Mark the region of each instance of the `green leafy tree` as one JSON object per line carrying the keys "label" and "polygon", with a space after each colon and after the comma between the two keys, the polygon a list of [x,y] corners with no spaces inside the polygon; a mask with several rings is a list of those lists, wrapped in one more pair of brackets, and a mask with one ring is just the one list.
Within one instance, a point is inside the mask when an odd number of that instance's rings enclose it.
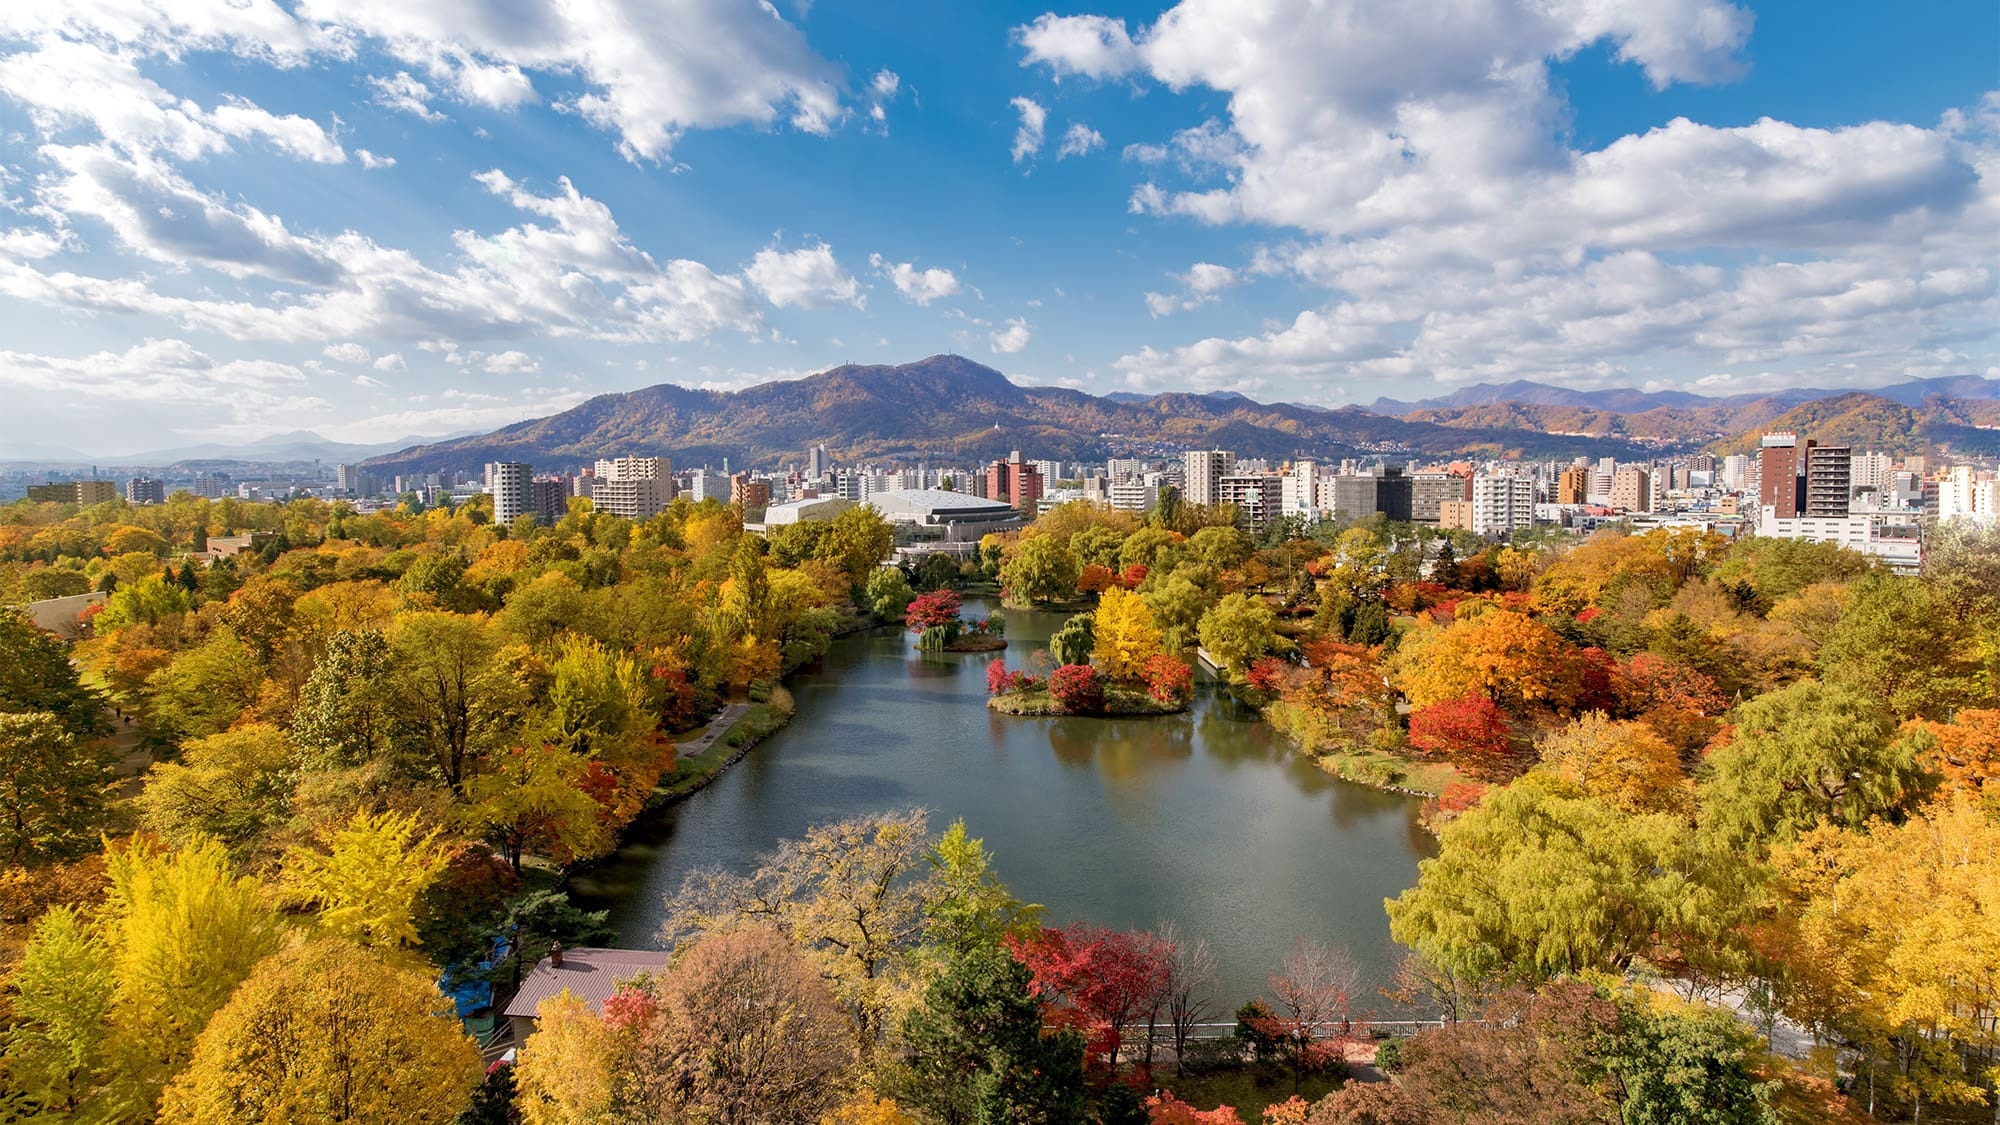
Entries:
{"label": "green leafy tree", "polygon": [[206,836],[222,840],[238,857],[248,852],[268,830],[288,820],[295,749],[285,731],[267,724],[250,724],[184,744],[178,761],[155,763],[137,800],[143,825],[174,846],[184,846]]}
{"label": "green leafy tree", "polygon": [[0,712],[0,860],[11,866],[24,867],[70,858],[91,849],[105,823],[115,775],[109,755],[99,744],[80,740],[56,715],[44,712],[16,713]]}
{"label": "green leafy tree", "polygon": [[1276,642],[1276,614],[1260,601],[1242,593],[1228,595],[1206,612],[1199,621],[1198,633],[1203,649],[1235,676],[1244,676],[1252,662],[1271,651]]}
{"label": "green leafy tree", "polygon": [[1016,899],[992,868],[992,858],[979,838],[971,838],[962,819],[954,821],[924,857],[931,868],[935,893],[927,909],[923,940],[925,948],[949,960],[981,948],[1000,947],[1009,936],[1026,936],[1038,931],[1045,909]]}
{"label": "green leafy tree", "polygon": [[437,844],[440,828],[421,833],[415,815],[387,812],[372,814],[362,811],[343,827],[322,833],[318,847],[296,846],[287,852],[283,866],[287,888],[293,901],[314,908],[320,929],[363,947],[397,948],[418,944],[419,909],[425,893],[449,863],[449,853]]}
{"label": "green leafy tree", "polygon": [[225,627],[214,630],[201,644],[180,653],[170,664],[151,675],[146,682],[151,705],[146,718],[157,734],[171,741],[201,738],[226,730],[256,701],[263,682],[263,670],[253,651]]}
{"label": "green leafy tree", "polygon": [[1603,1065],[1619,1079],[1625,1096],[1619,1112],[1624,1125],[1779,1125],[1770,1103],[1777,1084],[1757,1083],[1750,1068],[1758,1052],[1757,1037],[1727,1012],[1703,1008],[1683,1012],[1655,1009],[1642,998],[1621,997],[1617,1031],[1604,1039]]}
{"label": "green leafy tree", "polygon": [[1080,665],[1088,663],[1095,646],[1095,630],[1093,613],[1086,612],[1073,615],[1064,622],[1051,637],[1049,644],[1050,653],[1060,665]]}
{"label": "green leafy tree", "polygon": [[1899,736],[1896,720],[1879,698],[1848,688],[1807,681],[1750,700],[1738,709],[1733,740],[1709,756],[1698,794],[1703,829],[1726,847],[1745,848],[1791,840],[1825,820],[1857,828],[1875,816],[1893,816],[1916,803],[1930,787],[1920,762],[1921,736]]}
{"label": "green leafy tree", "polygon": [[1719,871],[1691,844],[1684,820],[1668,814],[1628,815],[1601,801],[1581,796],[1557,778],[1532,774],[1486,795],[1479,805],[1449,822],[1441,832],[1439,856],[1421,862],[1418,884],[1387,904],[1393,937],[1417,950],[1430,962],[1471,981],[1512,978],[1534,980],[1593,970],[1621,972],[1639,957],[1664,966],[1714,955],[1732,921],[1732,896]]}
{"label": "green leafy tree", "polygon": [[102,730],[102,698],[82,684],[77,667],[71,662],[67,645],[54,635],[36,628],[22,612],[0,607],[0,712],[44,712],[56,715],[70,732],[84,738]]}
{"label": "green leafy tree", "polygon": [[1821,678],[1829,684],[1874,694],[1884,700],[1894,716],[1946,719],[1956,708],[1974,702],[1976,665],[1971,630],[1922,582],[1880,573],[1857,582],[1834,627],[1817,655]]}
{"label": "green leafy tree", "polygon": [[864,608],[879,620],[890,623],[898,620],[915,596],[908,580],[899,568],[883,568],[875,571],[868,579],[864,592]]}
{"label": "green leafy tree", "polygon": [[1211,604],[1210,593],[1188,573],[1178,572],[1152,586],[1142,594],[1153,614],[1154,622],[1162,631],[1164,648],[1172,652],[1178,652],[1190,646],[1196,639],[1200,620]]}
{"label": "green leafy tree", "polygon": [[1026,603],[1045,603],[1071,600],[1077,596],[1078,565],[1074,556],[1066,545],[1055,536],[1039,535],[1025,539],[1015,547],[1002,566],[999,580],[1014,600]]}
{"label": "green leafy tree", "polygon": [[398,719],[409,731],[412,747],[423,758],[429,771],[457,790],[492,752],[504,747],[523,704],[518,682],[498,659],[506,638],[485,618],[441,612],[404,614],[397,621],[391,651]]}
{"label": "green leafy tree", "polygon": [[351,767],[383,758],[389,748],[394,719],[392,664],[389,645],[380,630],[345,630],[335,632],[305,684],[295,714],[292,735],[308,768],[324,770]]}
{"label": "green leafy tree", "polygon": [[895,542],[894,527],[871,505],[863,505],[840,513],[831,523],[829,535],[818,556],[839,565],[855,586],[864,583],[893,553]]}
{"label": "green leafy tree", "polygon": [[948,1125],[1057,1125],[1084,1120],[1088,1098],[1084,1074],[1084,1043],[1072,1030],[1044,1036],[1042,1004],[1031,992],[1032,973],[1000,946],[974,947],[953,961],[925,991],[923,1003],[905,1018],[901,1027],[906,1056],[890,1082],[895,1098]]}

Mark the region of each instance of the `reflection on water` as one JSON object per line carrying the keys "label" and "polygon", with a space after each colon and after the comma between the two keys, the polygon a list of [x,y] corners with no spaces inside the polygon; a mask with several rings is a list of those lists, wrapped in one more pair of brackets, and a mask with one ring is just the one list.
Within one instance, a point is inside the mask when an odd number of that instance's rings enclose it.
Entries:
{"label": "reflection on water", "polygon": [[[1346,944],[1379,982],[1394,956],[1381,903],[1414,881],[1416,862],[1433,847],[1416,823],[1416,801],[1339,782],[1289,752],[1281,737],[1215,685],[1202,683],[1190,714],[1153,719],[1023,718],[996,715],[983,706],[986,655],[919,654],[908,635],[884,630],[839,641],[818,671],[794,679],[797,718],[713,785],[639,826],[612,861],[576,881],[579,895],[611,910],[627,944],[651,944],[665,899],[695,867],[747,870],[759,854],[816,822],[912,804],[932,809],[938,826],[960,816],[996,855],[999,870],[1018,895],[1047,905],[1053,920],[1149,927],[1169,918],[1216,946],[1230,1008],[1258,991],[1298,934]],[[1025,664],[1061,621],[1058,615],[1008,612],[1009,665]],[[989,606],[968,603],[968,615],[984,615]]]}

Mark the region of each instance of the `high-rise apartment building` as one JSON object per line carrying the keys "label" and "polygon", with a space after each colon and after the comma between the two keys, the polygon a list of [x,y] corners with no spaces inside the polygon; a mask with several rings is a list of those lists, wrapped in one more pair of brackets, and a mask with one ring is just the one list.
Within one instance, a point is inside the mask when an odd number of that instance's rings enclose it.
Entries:
{"label": "high-rise apartment building", "polygon": [[1804,514],[1811,518],[1843,518],[1849,515],[1852,497],[1851,448],[1838,446],[1809,446],[1807,450],[1804,480]]}
{"label": "high-rise apartment building", "polygon": [[514,462],[491,463],[487,468],[487,476],[494,503],[494,519],[497,524],[508,525],[523,515],[532,517],[535,513],[532,486],[532,466],[526,463]]}
{"label": "high-rise apartment building", "polygon": [[1232,452],[1221,450],[1190,450],[1185,455],[1185,498],[1191,503],[1208,505],[1219,502],[1219,481],[1233,470],[1235,458]]}
{"label": "high-rise apartment building", "polygon": [[[1759,453],[1759,506],[1772,508],[1776,518],[1785,519],[1796,518],[1803,504],[1802,451],[1796,434],[1789,431],[1774,431],[1762,435]],[[1813,445],[1808,441],[1804,447],[1808,451]]]}
{"label": "high-rise apartment building", "polygon": [[822,445],[816,445],[808,452],[806,472],[807,478],[811,480],[817,480],[823,478],[829,471],[832,463],[826,447]]}
{"label": "high-rise apartment building", "polygon": [[1935,486],[1935,516],[1940,521],[1964,518],[1982,522],[1992,522],[2000,513],[2000,486],[1989,476],[1983,476],[1969,466],[1956,466],[1937,481],[1923,483]]}
{"label": "high-rise apartment building", "polygon": [[553,526],[566,517],[568,500],[571,494],[571,482],[565,477],[556,477],[531,481],[531,507],[537,522],[544,526]]}
{"label": "high-rise apartment building", "polygon": [[125,492],[126,500],[133,504],[156,504],[163,503],[166,496],[164,482],[158,478],[138,477],[128,481]]}
{"label": "high-rise apartment building", "polygon": [[761,511],[769,506],[771,501],[771,487],[768,480],[753,479],[748,472],[738,472],[730,476],[730,503],[741,507],[745,513]]}
{"label": "high-rise apartment building", "polygon": [[1627,465],[1619,468],[1614,475],[1610,492],[1609,503],[1611,507],[1629,512],[1651,512],[1653,508],[1653,473],[1643,466]]}
{"label": "high-rise apartment building", "polygon": [[1239,524],[1254,530],[1262,527],[1279,514],[1282,495],[1282,478],[1273,474],[1232,474],[1222,477],[1217,483],[1217,503],[1236,507]]}
{"label": "high-rise apartment building", "polygon": [[1499,473],[1481,473],[1473,476],[1470,521],[1472,531],[1479,535],[1500,536],[1534,526],[1535,482],[1531,476]]}
{"label": "high-rise apartment building", "polygon": [[1018,450],[1012,452],[1007,460],[991,462],[985,473],[985,495],[988,499],[1004,501],[1021,512],[1032,515],[1036,504],[1044,494],[1044,479],[1036,463],[1025,461]]}
{"label": "high-rise apartment building", "polygon": [[1583,465],[1572,465],[1563,469],[1558,479],[1557,502],[1564,505],[1581,505],[1587,503],[1591,474],[1589,468]]}

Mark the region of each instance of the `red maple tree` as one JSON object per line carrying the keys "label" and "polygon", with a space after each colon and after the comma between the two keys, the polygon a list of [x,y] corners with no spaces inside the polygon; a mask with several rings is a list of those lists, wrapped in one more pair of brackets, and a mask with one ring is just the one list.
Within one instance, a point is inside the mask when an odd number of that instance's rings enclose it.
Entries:
{"label": "red maple tree", "polygon": [[1091,1056],[1102,1056],[1114,1074],[1125,1030],[1148,1018],[1165,1003],[1172,946],[1148,932],[1111,930],[1079,922],[1060,929],[1046,927],[1028,938],[1008,938],[1012,955],[1032,972],[1032,988],[1054,1024],[1074,1026],[1086,1033]]}
{"label": "red maple tree", "polygon": [[962,600],[957,592],[949,590],[940,590],[919,596],[911,602],[906,612],[906,619],[912,632],[921,634],[929,628],[947,626],[959,621]]}
{"label": "red maple tree", "polygon": [[1464,764],[1488,767],[1504,762],[1512,753],[1510,733],[1505,716],[1494,702],[1479,692],[1469,692],[1463,695],[1419,708],[1410,715],[1409,741],[1416,748],[1427,753],[1446,757]]}

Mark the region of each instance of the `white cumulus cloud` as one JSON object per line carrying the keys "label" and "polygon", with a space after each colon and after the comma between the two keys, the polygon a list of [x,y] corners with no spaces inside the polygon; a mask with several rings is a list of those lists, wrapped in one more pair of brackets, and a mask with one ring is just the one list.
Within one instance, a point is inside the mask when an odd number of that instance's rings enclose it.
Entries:
{"label": "white cumulus cloud", "polygon": [[1010,318],[1004,322],[1002,329],[990,334],[990,347],[995,353],[1006,354],[1018,353],[1027,347],[1031,339],[1031,329],[1024,318]]}
{"label": "white cumulus cloud", "polygon": [[1105,146],[1104,138],[1094,129],[1082,122],[1070,124],[1064,135],[1058,150],[1057,157],[1058,161],[1073,156],[1082,156]]}
{"label": "white cumulus cloud", "polygon": [[870,255],[869,264],[879,275],[889,279],[900,295],[917,305],[926,306],[937,300],[958,294],[963,287],[956,275],[948,269],[933,267],[920,270],[911,262],[890,262],[878,253]]}
{"label": "white cumulus cloud", "polygon": [[866,299],[859,293],[859,282],[841,267],[828,243],[819,242],[814,245],[787,252],[771,247],[759,252],[743,273],[748,282],[771,303],[779,307],[821,308],[840,304],[863,305]]}
{"label": "white cumulus cloud", "polygon": [[1014,97],[1010,103],[1019,115],[1019,122],[1010,151],[1013,162],[1018,164],[1036,154],[1043,144],[1047,112],[1045,107],[1027,97]]}

